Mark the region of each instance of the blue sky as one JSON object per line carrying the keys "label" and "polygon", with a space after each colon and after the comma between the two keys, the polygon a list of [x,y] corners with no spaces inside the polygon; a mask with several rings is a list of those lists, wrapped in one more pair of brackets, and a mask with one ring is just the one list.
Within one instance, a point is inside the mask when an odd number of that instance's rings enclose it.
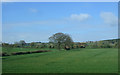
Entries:
{"label": "blue sky", "polygon": [[2,5],[2,21],[3,25],[2,26],[3,40],[1,41],[11,43],[21,40],[25,40],[27,42],[39,41],[43,42],[47,42],[49,37],[58,32],[61,32],[69,34],[75,42],[76,41],[82,42],[89,41],[95,41],[109,39],[118,38],[118,26],[117,22],[118,12],[118,3],[116,2],[9,2],[3,2]]}

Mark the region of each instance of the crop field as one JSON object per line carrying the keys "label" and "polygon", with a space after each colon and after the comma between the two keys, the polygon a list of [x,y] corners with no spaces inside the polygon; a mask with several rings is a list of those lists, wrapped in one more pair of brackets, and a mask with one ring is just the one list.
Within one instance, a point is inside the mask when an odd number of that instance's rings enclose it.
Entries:
{"label": "crop field", "polygon": [[[21,55],[7,56],[3,57],[3,64],[2,69],[3,67],[3,73],[117,73],[118,71],[118,49],[116,48],[109,48],[91,49],[83,48],[81,49],[75,49],[67,51],[63,50],[61,51],[53,49],[51,52],[29,54]],[[31,49],[34,50],[36,49]]]}

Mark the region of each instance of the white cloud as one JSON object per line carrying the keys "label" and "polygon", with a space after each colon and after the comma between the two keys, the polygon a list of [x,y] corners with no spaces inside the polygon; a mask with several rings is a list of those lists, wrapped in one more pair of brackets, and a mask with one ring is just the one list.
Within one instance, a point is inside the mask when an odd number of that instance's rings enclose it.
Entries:
{"label": "white cloud", "polygon": [[84,21],[90,18],[91,16],[88,14],[73,14],[70,16],[70,20],[80,21]]}
{"label": "white cloud", "polygon": [[34,13],[37,13],[38,11],[38,10],[34,8],[30,8],[30,11]]}
{"label": "white cloud", "polygon": [[117,16],[116,16],[111,12],[103,12],[100,14],[101,18],[105,21],[103,22],[112,26],[114,26],[118,24],[118,20]]}

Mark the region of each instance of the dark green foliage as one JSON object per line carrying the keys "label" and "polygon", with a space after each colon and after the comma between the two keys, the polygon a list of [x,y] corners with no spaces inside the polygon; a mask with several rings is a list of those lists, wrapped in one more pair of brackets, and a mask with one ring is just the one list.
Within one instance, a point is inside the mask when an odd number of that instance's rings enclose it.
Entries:
{"label": "dark green foliage", "polygon": [[35,51],[31,51],[21,52],[16,52],[10,53],[13,55],[17,55],[28,54],[37,53],[46,52],[50,52],[50,50],[39,50]]}
{"label": "dark green foliage", "polygon": [[61,33],[57,33],[55,34],[50,37],[49,38],[49,42],[52,43],[57,44],[58,49],[60,50],[62,48],[64,48],[60,46],[65,46],[63,47],[67,46],[71,47],[71,46],[73,42],[72,38],[67,34]]}
{"label": "dark green foliage", "polygon": [[8,53],[4,52],[2,53],[0,53],[0,56],[10,56]]}

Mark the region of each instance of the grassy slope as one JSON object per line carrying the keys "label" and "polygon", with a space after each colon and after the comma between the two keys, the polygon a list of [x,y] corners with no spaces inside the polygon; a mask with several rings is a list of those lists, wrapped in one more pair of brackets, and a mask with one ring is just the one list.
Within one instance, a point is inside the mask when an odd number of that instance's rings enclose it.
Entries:
{"label": "grassy slope", "polygon": [[80,50],[63,51],[56,51],[43,53],[29,54],[26,55],[10,56],[3,59],[3,73],[10,73],[8,72],[17,73],[116,73],[118,68],[118,55],[117,49],[78,49]]}

